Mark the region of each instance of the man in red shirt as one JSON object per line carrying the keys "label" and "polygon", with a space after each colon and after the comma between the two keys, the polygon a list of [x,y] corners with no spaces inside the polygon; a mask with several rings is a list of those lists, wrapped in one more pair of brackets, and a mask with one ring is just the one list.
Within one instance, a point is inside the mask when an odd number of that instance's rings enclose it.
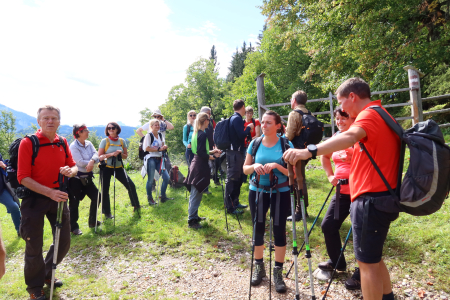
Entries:
{"label": "man in red shirt", "polygon": [[[53,229],[56,222],[57,208],[59,202],[66,202],[68,197],[67,193],[59,190],[58,173],[70,177],[75,176],[78,171],[66,140],[61,141],[56,132],[60,124],[60,112],[58,108],[48,105],[38,109],[37,122],[41,128],[35,134],[38,138],[41,146],[33,166],[32,161],[32,143],[30,139],[24,137],[19,147],[17,180],[28,189],[28,195],[23,198],[21,209],[22,216],[20,229],[20,233],[26,244],[24,274],[27,290],[30,294],[30,299],[37,299],[42,300],[46,299],[43,290],[44,283],[50,285],[51,281],[52,265],[55,245],[51,245],[44,260],[42,255],[44,220],[45,215]],[[61,262],[70,248],[70,234],[69,211],[66,203],[63,209],[62,226],[60,235],[57,264]],[[62,281],[55,279],[55,287],[62,287]],[[63,142],[65,146],[65,151],[63,146],[56,143]],[[51,144],[46,146],[42,144]]]}
{"label": "man in red shirt", "polygon": [[[351,215],[355,256],[360,267],[362,292],[365,300],[379,299],[394,300],[388,269],[382,259],[383,246],[389,229],[390,223],[398,217],[398,213],[389,213],[377,210],[368,199],[389,195],[386,187],[365,152],[361,152],[359,142],[363,143],[383,173],[392,188],[395,189],[397,182],[397,167],[399,162],[400,142],[399,138],[388,126],[377,112],[368,107],[374,105],[381,106],[381,100],[371,101],[369,85],[363,80],[359,78],[351,78],[344,82],[336,92],[338,101],[344,111],[356,119],[349,130],[327,141],[317,145],[309,145],[305,150],[288,149],[283,158],[293,165],[299,160],[304,160],[317,155],[322,155],[345,149],[354,145],[354,150],[349,181],[351,198]],[[368,205],[367,229],[364,233],[365,238],[361,241],[364,212],[364,207]]]}

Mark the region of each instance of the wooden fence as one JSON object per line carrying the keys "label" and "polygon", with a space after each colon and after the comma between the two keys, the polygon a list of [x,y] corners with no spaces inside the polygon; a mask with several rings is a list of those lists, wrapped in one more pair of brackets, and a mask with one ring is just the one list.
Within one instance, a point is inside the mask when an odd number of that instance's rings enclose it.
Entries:
{"label": "wooden fence", "polygon": [[[406,106],[411,106],[411,116],[401,117],[396,118],[397,121],[411,119],[413,124],[423,121],[423,115],[432,115],[441,113],[450,112],[450,108],[426,112],[423,112],[422,106],[422,102],[427,101],[438,100],[450,98],[450,94],[436,96],[425,98],[421,98],[420,79],[423,75],[420,71],[411,66],[405,66],[404,69],[408,72],[409,84],[409,88],[371,92],[372,96],[376,95],[406,92],[410,92],[410,100],[405,103],[400,103],[383,105],[384,108]],[[265,105],[264,78],[265,74],[263,73],[256,78],[257,85],[258,115],[262,116],[266,110],[268,110],[272,107],[286,106],[291,104],[290,102]],[[335,132],[335,125],[333,113],[334,109],[333,99],[337,97],[330,92],[328,97],[308,100],[307,103],[325,101],[329,101],[330,111],[312,112],[313,115],[319,115],[330,114],[330,124],[325,124],[325,127],[331,127],[332,133],[333,135]],[[438,125],[442,128],[450,127],[450,123]],[[286,121],[288,116],[285,115],[281,118]]]}

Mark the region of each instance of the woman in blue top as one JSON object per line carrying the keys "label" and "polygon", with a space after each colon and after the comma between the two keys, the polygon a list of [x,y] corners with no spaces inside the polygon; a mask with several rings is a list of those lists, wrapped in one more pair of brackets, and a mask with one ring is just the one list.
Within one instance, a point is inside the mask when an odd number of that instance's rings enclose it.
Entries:
{"label": "woman in blue top", "polygon": [[183,144],[185,145],[186,149],[185,155],[187,164],[189,169],[191,162],[194,157],[194,154],[192,153],[191,146],[191,142],[192,136],[194,132],[194,128],[193,126],[197,115],[195,111],[196,110],[192,110],[188,112],[187,117],[187,122],[185,126],[183,128]]}
{"label": "woman in blue top", "polygon": [[[260,176],[259,185],[267,188],[258,188],[254,185],[250,183],[249,201],[252,218],[255,228],[255,247],[254,251],[255,267],[251,280],[253,286],[259,285],[266,274],[265,272],[263,258],[265,223],[266,213],[271,206],[271,215],[275,220],[273,228],[275,243],[275,266],[273,272],[274,283],[277,292],[282,293],[286,292],[286,286],[283,280],[282,275],[283,266],[286,250],[286,219],[290,212],[290,199],[288,181],[288,171],[284,164],[282,157],[283,153],[282,142],[290,144],[285,148],[289,147],[293,148],[293,145],[285,139],[278,136],[276,133],[283,129],[280,116],[276,112],[268,110],[263,116],[261,124],[263,135],[261,142],[255,153],[252,153],[252,148],[257,139],[253,140],[248,147],[247,154],[243,169],[245,175],[249,175],[255,173]],[[271,194],[268,188],[270,185],[270,172],[278,178],[278,189],[273,189]],[[256,197],[260,198],[260,192],[262,192],[263,211],[258,210],[257,220],[255,220],[256,206]],[[279,203],[277,203],[277,196],[279,196]],[[255,174],[251,179],[255,179]],[[254,155],[255,161],[252,160]]]}

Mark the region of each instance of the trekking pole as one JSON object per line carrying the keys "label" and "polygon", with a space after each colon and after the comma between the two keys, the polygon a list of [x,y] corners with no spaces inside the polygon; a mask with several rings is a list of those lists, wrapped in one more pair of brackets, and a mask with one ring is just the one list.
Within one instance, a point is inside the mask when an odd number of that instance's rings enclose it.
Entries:
{"label": "trekking pole", "polygon": [[[308,233],[308,237],[309,237],[316,223],[328,200],[334,188],[334,186],[332,186],[330,191],[318,214],[315,219]],[[292,263],[285,277],[288,278],[289,275],[291,271],[293,266],[294,266],[294,263]],[[299,253],[301,252],[305,244],[305,242],[304,240],[300,248]]]}
{"label": "trekking pole", "polygon": [[349,231],[346,238],[345,242],[341,250],[341,252],[338,259],[335,267],[332,274],[328,285],[324,295],[322,299],[323,300],[325,300],[327,294],[330,287],[335,274],[337,269],[338,263],[339,263],[343,253],[345,249],[351,233],[352,231],[352,227],[350,227]]}
{"label": "trekking pole", "polygon": [[[136,199],[131,199],[134,198],[134,197],[131,191],[131,186],[129,182],[129,178],[127,174],[124,166],[123,161],[121,154],[119,154],[118,157],[118,159],[121,163],[127,183],[128,189],[130,192],[129,191],[130,199],[131,201],[133,206],[136,207],[138,202]],[[137,209],[138,213],[138,217],[141,218],[139,209]]]}
{"label": "trekking pole", "polygon": [[270,209],[269,230],[269,300],[271,299],[271,288],[272,268],[272,255],[271,255],[274,248],[272,241],[273,230],[272,207],[272,189],[274,184],[273,179],[273,172],[272,170],[269,174],[270,182],[269,180],[270,188],[270,197],[269,195],[270,203]]}
{"label": "trekking pole", "polygon": [[[293,231],[293,249],[292,253],[294,256],[294,263],[295,279],[296,295],[294,299],[299,300],[299,294],[298,277],[298,273],[297,256],[298,258],[297,243],[296,231],[295,222],[295,217],[293,217],[292,220],[293,228],[292,233]],[[290,191],[291,206],[291,210],[293,213],[295,208],[294,191],[294,175],[293,166],[287,162]]]}
{"label": "trekking pole", "polygon": [[113,202],[114,208],[114,228],[115,226],[116,215],[115,212],[115,190],[116,174],[116,157],[114,156],[113,155],[112,159],[114,171],[114,189],[113,187],[114,193],[114,198]]}
{"label": "trekking pole", "polygon": [[[54,239],[53,257],[52,270],[51,282],[50,295],[51,300],[53,296],[54,286],[55,275],[57,264],[58,253],[59,247],[60,233],[62,226],[62,217],[64,205],[64,202],[60,201],[62,202],[58,202],[57,213],[55,227],[56,227]],[[67,177],[59,173],[58,175],[59,189],[60,191],[67,192]]]}
{"label": "trekking pole", "polygon": [[[251,284],[253,273],[253,263],[254,257],[255,243],[256,227],[258,208],[258,188],[257,189],[256,187],[255,206],[255,216],[253,222],[252,244],[252,248],[251,265],[251,270],[249,288],[249,300],[251,299]],[[259,179],[260,179],[260,175],[256,175],[256,186],[258,187]]]}
{"label": "trekking pole", "polygon": [[314,289],[313,273],[311,263],[311,254],[309,242],[309,236],[307,228],[306,213],[304,204],[304,200],[301,187],[303,187],[303,182],[304,178],[302,177],[302,173],[301,171],[304,166],[305,161],[301,161],[301,164],[297,163],[295,167],[296,169],[297,180],[298,190],[298,199],[300,200],[304,229],[306,254],[305,256],[308,260],[308,264],[310,280],[311,292],[311,299],[314,300],[316,299]]}
{"label": "trekking pole", "polygon": [[95,233],[97,233],[97,229],[98,215],[98,210],[100,199],[100,192],[102,180],[101,169],[99,172],[99,178],[98,191],[97,202],[96,211],[95,228]]}
{"label": "trekking pole", "polygon": [[221,171],[219,179],[220,177],[220,179],[222,191],[222,193],[224,204],[224,210],[226,222],[227,233],[228,235],[229,231],[227,219],[227,210],[224,199],[225,195],[224,197],[223,179],[224,181],[223,176],[223,171],[222,173]]}

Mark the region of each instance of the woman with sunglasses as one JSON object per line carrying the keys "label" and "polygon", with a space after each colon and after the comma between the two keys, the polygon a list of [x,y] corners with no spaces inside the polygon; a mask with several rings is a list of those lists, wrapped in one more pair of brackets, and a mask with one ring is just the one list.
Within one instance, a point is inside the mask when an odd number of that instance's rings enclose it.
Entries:
{"label": "woman with sunglasses", "polygon": [[109,190],[111,177],[115,175],[116,179],[123,184],[128,191],[131,203],[135,211],[140,209],[139,201],[133,181],[129,178],[124,169],[122,159],[126,159],[128,157],[126,145],[125,141],[121,138],[119,136],[121,129],[120,125],[115,122],[109,122],[105,129],[105,134],[108,138],[103,139],[100,144],[98,153],[100,162],[107,159],[106,167],[101,171],[103,176],[102,180],[103,184],[102,188],[103,198],[103,204],[102,209],[105,217],[111,219],[115,217],[111,215],[111,213]]}
{"label": "woman with sunglasses", "polygon": [[185,155],[187,164],[189,169],[192,160],[194,156],[192,152],[191,146],[191,142],[192,136],[194,132],[194,128],[193,126],[197,115],[195,111],[193,110],[192,110],[188,112],[187,117],[187,123],[183,128],[183,144],[185,145],[186,149]]}
{"label": "woman with sunglasses", "polygon": [[[77,235],[81,235],[82,233],[78,223],[79,215],[79,202],[84,199],[87,194],[91,201],[90,206],[89,219],[88,223],[90,228],[95,227],[97,209],[96,204],[97,204],[98,190],[93,181],[93,173],[94,163],[99,163],[98,155],[96,150],[91,142],[87,140],[89,137],[89,131],[85,124],[75,124],[73,127],[73,135],[75,139],[70,145],[70,150],[78,168],[78,172],[76,176],[69,179],[69,199],[70,221],[72,234]],[[101,224],[98,220],[97,225]]]}
{"label": "woman with sunglasses", "polygon": [[209,144],[205,130],[208,126],[210,121],[208,114],[200,112],[194,124],[194,130],[191,141],[191,147],[194,157],[191,162],[188,175],[184,183],[190,186],[190,195],[188,213],[188,227],[196,229],[202,228],[200,221],[205,219],[198,216],[198,209],[200,205],[203,191],[207,188],[210,182],[210,177],[211,177],[208,160],[213,160],[220,155],[220,150],[216,149],[209,151]]}

